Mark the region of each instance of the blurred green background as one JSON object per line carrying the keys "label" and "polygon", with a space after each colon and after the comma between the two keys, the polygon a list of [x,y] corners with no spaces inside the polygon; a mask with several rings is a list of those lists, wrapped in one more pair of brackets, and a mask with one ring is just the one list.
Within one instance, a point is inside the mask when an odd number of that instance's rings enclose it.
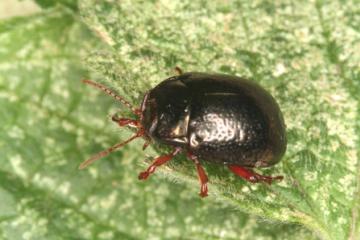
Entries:
{"label": "blurred green background", "polygon": [[[0,8],[0,239],[296,239],[345,239],[354,240],[360,238],[360,179],[359,174],[360,124],[359,103],[360,81],[360,5],[358,1],[265,1],[154,1],[41,0],[29,1],[1,0]],[[287,125],[289,142],[287,154],[281,163],[270,169],[260,170],[265,173],[285,175],[284,182],[270,186],[253,185],[233,176],[221,167],[206,165],[210,178],[209,197],[203,200],[198,197],[198,184],[193,164],[182,157],[163,167],[146,182],[139,182],[136,175],[144,169],[151,158],[166,150],[160,145],[141,152],[142,140],[137,140],[117,152],[82,171],[77,170],[78,164],[93,154],[126,138],[132,133],[130,129],[120,129],[110,121],[109,115],[117,112],[128,117],[128,112],[112,99],[80,83],[81,78],[90,78],[101,82],[117,91],[135,104],[139,103],[144,92],[172,74],[175,65],[187,71],[219,72],[246,77],[261,84],[275,96],[283,110]]]}

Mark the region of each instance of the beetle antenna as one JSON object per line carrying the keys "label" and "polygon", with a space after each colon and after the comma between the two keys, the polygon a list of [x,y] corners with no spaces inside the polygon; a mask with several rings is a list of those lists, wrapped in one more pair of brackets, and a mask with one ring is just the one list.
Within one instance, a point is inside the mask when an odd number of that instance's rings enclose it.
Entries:
{"label": "beetle antenna", "polygon": [[125,141],[114,145],[107,149],[98,153],[80,164],[79,168],[80,170],[85,168],[94,162],[106,156],[117,149],[122,147],[133,140],[138,137],[140,137],[144,134],[143,133],[142,131],[137,133]]}
{"label": "beetle antenna", "polygon": [[122,97],[118,95],[110,89],[103,85],[102,84],[85,79],[86,80],[82,80],[83,83],[90,85],[101,90],[110,96],[119,101],[130,109],[135,115],[139,115],[139,110],[133,107],[131,103],[126,100]]}

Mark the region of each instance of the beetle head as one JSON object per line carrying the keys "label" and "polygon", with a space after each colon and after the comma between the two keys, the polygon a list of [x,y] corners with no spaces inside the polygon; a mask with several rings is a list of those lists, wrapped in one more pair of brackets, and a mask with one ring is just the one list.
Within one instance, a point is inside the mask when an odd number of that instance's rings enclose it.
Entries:
{"label": "beetle head", "polygon": [[173,90],[168,88],[166,91],[151,90],[144,98],[141,109],[141,124],[144,130],[146,136],[159,142],[175,145],[181,145],[186,143],[187,129],[190,115],[189,104],[187,99],[177,87],[176,92],[170,91]]}

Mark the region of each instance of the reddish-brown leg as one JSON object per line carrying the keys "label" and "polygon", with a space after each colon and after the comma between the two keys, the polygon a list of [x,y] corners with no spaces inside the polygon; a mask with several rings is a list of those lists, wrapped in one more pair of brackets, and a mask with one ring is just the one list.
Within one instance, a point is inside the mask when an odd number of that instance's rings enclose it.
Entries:
{"label": "reddish-brown leg", "polygon": [[127,126],[138,128],[141,127],[141,124],[139,120],[132,119],[126,118],[118,118],[118,117],[114,115],[113,117],[112,115],[112,121],[117,122],[120,127]]}
{"label": "reddish-brown leg", "polygon": [[190,153],[187,154],[190,159],[193,160],[196,166],[197,171],[199,180],[201,187],[200,186],[200,191],[199,195],[202,197],[204,197],[208,196],[208,189],[207,185],[208,181],[208,178],[205,171],[201,165],[199,161],[196,156],[195,156]]}
{"label": "reddish-brown leg", "polygon": [[155,171],[157,167],[162,165],[169,161],[170,160],[177,154],[182,150],[179,148],[177,148],[169,154],[157,157],[153,162],[148,168],[146,171],[140,173],[138,177],[141,180],[146,180],[149,176],[151,174]]}
{"label": "reddish-brown leg", "polygon": [[271,177],[273,176],[267,176],[261,175],[247,168],[241,166],[235,165],[229,165],[228,167],[232,172],[246,180],[253,183],[262,182],[266,182],[264,183],[270,184],[275,180],[282,180],[283,178],[283,176],[277,176]]}

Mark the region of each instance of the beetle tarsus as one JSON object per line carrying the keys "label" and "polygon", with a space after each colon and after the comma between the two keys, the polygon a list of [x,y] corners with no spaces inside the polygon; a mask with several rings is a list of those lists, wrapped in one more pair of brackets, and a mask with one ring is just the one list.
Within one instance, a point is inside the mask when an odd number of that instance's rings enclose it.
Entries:
{"label": "beetle tarsus", "polygon": [[146,180],[149,176],[151,174],[155,171],[157,167],[162,165],[169,161],[177,154],[182,150],[178,148],[175,149],[175,150],[168,154],[161,156],[157,157],[153,162],[148,168],[146,171],[140,173],[138,177],[139,180]]}
{"label": "beetle tarsus", "polygon": [[196,164],[196,166],[197,170],[199,179],[201,186],[199,195],[202,197],[204,197],[208,196],[208,188],[207,186],[208,178],[206,174],[204,169],[203,168],[200,164],[199,162],[194,164]]}
{"label": "beetle tarsus", "polygon": [[241,166],[235,165],[228,165],[229,169],[235,174],[248,181],[252,183],[254,183],[263,182],[268,184],[271,185],[274,180],[279,180],[279,181],[283,179],[283,176],[265,176],[257,173],[247,168]]}
{"label": "beetle tarsus", "polygon": [[138,177],[139,180],[146,180],[150,174],[150,172],[148,171],[143,171],[145,172],[141,172]]}
{"label": "beetle tarsus", "polygon": [[208,178],[204,169],[201,165],[199,161],[196,156],[195,156],[190,153],[187,153],[188,157],[195,163],[197,171],[200,184],[200,191],[199,195],[202,197],[204,197],[208,196],[208,189],[207,185],[208,181]]}

